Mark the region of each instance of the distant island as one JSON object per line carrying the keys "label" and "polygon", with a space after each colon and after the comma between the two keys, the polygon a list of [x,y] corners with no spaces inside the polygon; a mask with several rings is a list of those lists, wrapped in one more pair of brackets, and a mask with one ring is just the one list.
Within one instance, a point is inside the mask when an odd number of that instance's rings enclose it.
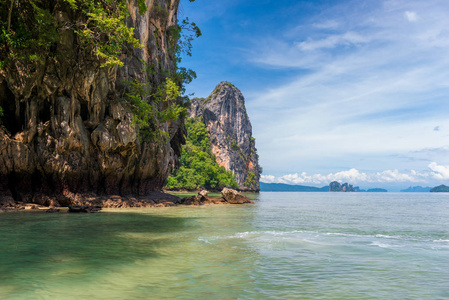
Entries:
{"label": "distant island", "polygon": [[292,185],[280,183],[268,183],[260,182],[260,189],[261,191],[270,192],[326,192],[330,189],[329,188],[328,186],[321,187],[321,188],[308,186],[296,185]]}
{"label": "distant island", "polygon": [[411,187],[410,185],[410,187],[406,189],[400,190],[400,192],[429,192],[431,189],[431,187],[425,187],[417,186]]}
{"label": "distant island", "polygon": [[353,185],[346,183],[340,184],[339,182],[335,181],[334,181],[329,184],[329,192],[353,192],[360,191],[359,187],[353,187]]}
{"label": "distant island", "polygon": [[440,185],[440,186],[435,187],[431,189],[430,188],[430,192],[449,192],[449,186],[444,185]]}
{"label": "distant island", "polygon": [[366,190],[360,189],[358,186],[354,187],[350,184],[346,183],[341,184],[336,181],[334,181],[329,184],[329,191],[332,192],[389,192],[385,189],[379,188],[374,188]]}
{"label": "distant island", "polygon": [[388,192],[388,190],[380,188],[375,188],[371,189],[369,189],[365,192]]}
{"label": "distant island", "polygon": [[267,192],[388,192],[387,190],[379,188],[374,188],[366,190],[361,189],[358,187],[354,187],[350,184],[346,183],[341,184],[336,181],[332,181],[328,186],[321,187],[317,187],[298,185],[294,185],[279,183],[268,183],[260,182],[260,191]]}

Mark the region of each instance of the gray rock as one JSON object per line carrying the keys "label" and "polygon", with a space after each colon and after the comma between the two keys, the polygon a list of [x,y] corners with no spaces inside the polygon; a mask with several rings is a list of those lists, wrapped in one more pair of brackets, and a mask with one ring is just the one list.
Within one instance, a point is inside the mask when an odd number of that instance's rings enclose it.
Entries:
{"label": "gray rock", "polygon": [[258,162],[258,157],[255,146],[255,140],[252,136],[252,127],[245,106],[245,101],[241,91],[229,82],[221,82],[214,90],[208,98],[204,99],[195,98],[192,101],[190,112],[190,117],[201,117],[208,130],[211,143],[212,151],[216,158],[218,164],[228,170],[232,171],[235,175],[240,190],[256,191],[260,190],[259,183],[260,173],[261,169]]}
{"label": "gray rock", "polygon": [[233,204],[239,204],[254,203],[246,197],[242,195],[237,191],[232,189],[226,188],[224,188],[221,192],[221,193],[223,197],[228,203]]}
{"label": "gray rock", "polygon": [[201,190],[198,194],[199,196],[206,197],[208,196],[208,191],[206,190]]}

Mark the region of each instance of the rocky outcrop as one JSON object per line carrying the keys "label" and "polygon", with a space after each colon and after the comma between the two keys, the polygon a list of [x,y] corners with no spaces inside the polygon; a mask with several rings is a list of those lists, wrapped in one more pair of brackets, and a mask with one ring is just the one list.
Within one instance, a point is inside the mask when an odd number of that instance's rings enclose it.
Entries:
{"label": "rocky outcrop", "polygon": [[251,201],[246,197],[242,195],[238,192],[235,190],[227,188],[224,188],[221,193],[223,197],[228,203],[233,204],[237,204],[254,203]]}
{"label": "rocky outcrop", "polygon": [[339,182],[335,181],[334,181],[329,184],[329,191],[332,192],[353,192],[355,191],[352,185],[347,183],[340,184]]}
{"label": "rocky outcrop", "polygon": [[12,210],[33,209],[45,209],[57,207],[80,206],[87,206],[107,208],[129,208],[134,207],[138,208],[149,207],[169,207],[179,205],[182,203],[181,198],[169,194],[158,192],[150,192],[143,196],[137,196],[129,195],[125,196],[115,195],[99,195],[95,193],[86,193],[82,194],[78,193],[68,193],[64,195],[53,195],[55,196],[39,195],[37,193],[31,201],[31,203],[27,202],[16,201],[11,197],[6,196],[0,197],[0,211],[4,210],[8,211]]}
{"label": "rocky outcrop", "polygon": [[[176,23],[179,0],[162,0],[146,1],[149,10],[142,15],[138,13],[137,0],[127,0],[130,13],[128,25],[135,28],[135,35],[143,45],[142,49],[129,48],[123,58],[124,68],[100,67],[100,63],[85,56],[80,49],[74,29],[67,25],[76,23],[76,16],[65,1],[52,1],[52,14],[58,25],[59,39],[51,53],[32,64],[24,64],[19,60],[11,61],[0,72],[0,105],[4,111],[4,116],[0,118],[0,195],[13,197],[16,202],[33,202],[42,195],[58,195],[70,200],[72,194],[119,195],[144,195],[161,188],[177,161],[183,141],[183,125],[179,122],[164,122],[158,125],[170,134],[161,142],[143,142],[139,137],[138,131],[133,124],[133,114],[130,108],[121,98],[124,92],[124,80],[138,80],[155,84],[163,82],[164,74],[175,71],[175,61],[169,36],[169,28]],[[145,67],[152,66],[152,72],[145,72]]]}
{"label": "rocky outcrop", "polygon": [[201,117],[208,130],[211,143],[212,151],[216,158],[218,164],[228,170],[232,171],[235,175],[240,190],[247,191],[259,191],[259,181],[261,170],[258,161],[258,157],[255,146],[255,140],[252,136],[252,127],[245,106],[245,101],[241,91],[229,82],[221,82],[207,99],[202,99],[196,98],[192,100],[190,112],[190,118]]}
{"label": "rocky outcrop", "polygon": [[221,191],[222,197],[213,197],[209,196],[207,190],[201,190],[197,195],[181,199],[181,203],[184,205],[195,205],[218,204],[249,204],[254,203],[246,197],[242,195],[237,191],[229,188],[225,188]]}

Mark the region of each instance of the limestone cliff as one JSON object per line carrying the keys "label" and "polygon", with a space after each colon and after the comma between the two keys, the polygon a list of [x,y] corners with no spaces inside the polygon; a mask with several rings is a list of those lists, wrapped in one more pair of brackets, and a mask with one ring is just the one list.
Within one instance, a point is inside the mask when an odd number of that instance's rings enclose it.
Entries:
{"label": "limestone cliff", "polygon": [[[133,123],[133,112],[122,99],[124,91],[123,80],[137,79],[155,84],[162,83],[165,74],[175,71],[175,58],[172,51],[173,45],[168,36],[169,28],[176,24],[179,0],[158,0],[146,1],[149,10],[141,15],[138,10],[137,0],[127,0],[130,16],[127,20],[128,25],[135,28],[135,35],[143,45],[142,49],[129,48],[122,57],[123,67],[101,67],[99,62],[93,60],[80,50],[79,40],[70,24],[76,24],[78,17],[70,8],[66,1],[56,0],[47,3],[57,24],[59,39],[47,56],[32,64],[22,63],[20,59],[9,62],[0,72],[0,105],[4,111],[0,124],[0,194],[13,196],[15,200],[31,202],[41,195],[67,195],[87,193],[124,195],[128,194],[143,195],[154,190],[159,190],[177,161],[183,141],[183,126],[181,122],[162,122],[158,124],[170,134],[161,142],[143,142],[139,137],[138,131]],[[152,72],[144,72],[145,66],[153,66]]]}
{"label": "limestone cliff", "polygon": [[255,191],[259,191],[260,167],[258,163],[258,157],[255,146],[255,140],[252,136],[252,127],[245,106],[245,101],[241,91],[229,82],[220,82],[216,87],[209,97],[205,99],[196,98],[192,100],[190,112],[190,117],[201,117],[208,130],[213,154],[214,154],[219,165],[234,173],[240,190]]}
{"label": "limestone cliff", "polygon": [[334,181],[329,184],[329,192],[353,192],[359,189],[360,188],[356,187],[354,189],[353,185],[346,183],[341,184],[339,183],[340,182]]}

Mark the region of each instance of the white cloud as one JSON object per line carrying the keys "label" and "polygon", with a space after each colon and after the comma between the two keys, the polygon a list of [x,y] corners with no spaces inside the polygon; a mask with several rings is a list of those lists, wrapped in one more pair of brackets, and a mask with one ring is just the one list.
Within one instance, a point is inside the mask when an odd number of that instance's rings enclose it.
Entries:
{"label": "white cloud", "polygon": [[325,20],[327,21],[317,23],[313,23],[313,27],[321,29],[335,29],[339,27],[340,25],[340,23],[335,20]]}
{"label": "white cloud", "polygon": [[299,184],[328,184],[333,181],[346,182],[353,184],[376,183],[387,183],[410,182],[418,183],[421,182],[425,182],[425,179],[429,177],[430,173],[419,173],[413,170],[408,173],[401,173],[397,170],[388,170],[380,172],[370,173],[361,172],[354,168],[349,170],[325,175],[319,174],[308,175],[304,172],[300,174],[297,173],[284,175],[279,177],[276,177],[272,175],[261,175],[261,182],[272,183]]}
{"label": "white cloud", "polygon": [[404,14],[405,18],[410,22],[414,22],[418,21],[418,16],[416,12],[412,11],[406,11]]}
{"label": "white cloud", "polygon": [[354,32],[347,32],[342,34],[330,35],[323,39],[317,40],[313,40],[309,38],[307,41],[301,42],[296,43],[298,48],[303,51],[309,51],[326,48],[334,48],[338,46],[344,46],[355,45],[365,43],[369,41],[368,38]]}
{"label": "white cloud", "polygon": [[373,172],[369,173],[360,171],[354,168],[346,171],[342,171],[325,175],[319,174],[315,174],[309,175],[305,172],[300,173],[288,174],[278,177],[271,175],[262,175],[260,181],[267,183],[281,183],[297,185],[307,184],[316,185],[326,185],[333,181],[337,181],[341,183],[346,182],[353,184],[370,184],[377,183],[381,184],[404,183],[417,184],[415,183],[426,184],[439,183],[443,180],[449,180],[449,166],[440,165],[435,162],[433,162],[428,165],[429,171],[420,171],[413,170],[406,172],[401,172],[397,169],[393,170],[387,170],[380,172]]}
{"label": "white cloud", "polygon": [[448,180],[449,178],[449,166],[438,165],[436,162],[432,162],[428,167],[435,173],[431,174],[433,175],[435,179],[446,180]]}

